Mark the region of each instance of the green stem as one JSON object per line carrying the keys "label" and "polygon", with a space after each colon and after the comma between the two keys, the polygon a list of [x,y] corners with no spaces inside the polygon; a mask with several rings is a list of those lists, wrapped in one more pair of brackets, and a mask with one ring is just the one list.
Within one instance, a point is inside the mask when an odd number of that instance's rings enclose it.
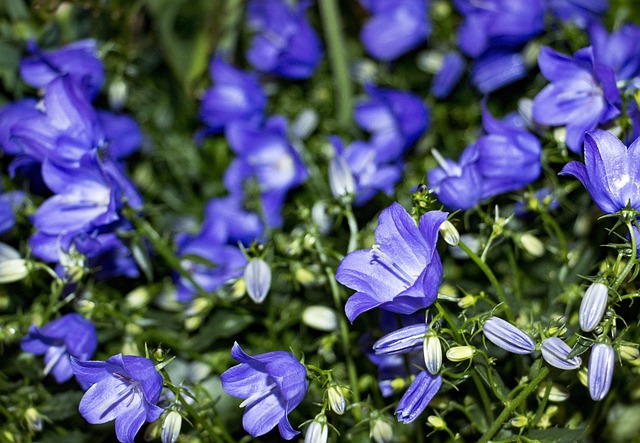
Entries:
{"label": "green stem", "polygon": [[494,274],[484,261],[473,252],[467,245],[460,241],[458,245],[472,260],[480,268],[491,283],[494,288],[501,303],[503,304],[505,313],[509,321],[513,322],[515,318],[511,311],[504,292],[502,288]]}
{"label": "green stem", "polygon": [[347,41],[342,34],[342,23],[337,0],[323,0],[318,2],[321,15],[324,34],[327,42],[329,57],[333,74],[335,86],[335,96],[337,107],[336,114],[337,122],[341,128],[346,129],[350,126],[352,117],[352,86],[349,75],[345,41]]}
{"label": "green stem", "polygon": [[357,221],[353,212],[351,205],[348,205],[345,209],[345,214],[348,223],[350,234],[347,253],[354,251],[357,247],[357,238],[358,230]]}
{"label": "green stem", "polygon": [[543,367],[536,376],[522,391],[518,396],[511,401],[506,403],[506,406],[502,412],[478,441],[478,443],[487,443],[500,429],[506,421],[512,414],[515,409],[519,407],[544,379],[549,374],[549,367]]}
{"label": "green stem", "polygon": [[637,261],[636,256],[637,252],[637,240],[635,237],[631,223],[626,223],[630,234],[631,242],[631,254],[627,263],[625,267],[621,273],[616,280],[611,289],[614,291],[617,291],[633,268]]}

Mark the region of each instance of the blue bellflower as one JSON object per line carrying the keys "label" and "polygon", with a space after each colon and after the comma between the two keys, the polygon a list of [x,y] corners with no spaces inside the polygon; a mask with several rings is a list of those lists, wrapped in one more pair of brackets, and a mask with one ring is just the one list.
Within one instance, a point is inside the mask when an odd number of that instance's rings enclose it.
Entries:
{"label": "blue bellflower", "polygon": [[86,391],[79,405],[79,410],[82,416],[91,424],[100,424],[115,420],[116,436],[121,443],[134,443],[135,437],[145,421],[153,422],[165,411],[156,405],[159,399],[163,382],[162,378],[151,361],[145,357],[117,354],[104,361],[82,361],[72,358],[71,364],[76,377],[82,388]]}
{"label": "blue bellflower", "polygon": [[474,61],[471,67],[471,81],[476,88],[483,94],[487,94],[523,78],[527,75],[527,69],[525,63],[524,57],[519,51],[507,51],[506,50],[489,50],[485,52]]}
{"label": "blue bellflower", "polygon": [[565,370],[572,370],[577,369],[581,366],[582,362],[580,357],[567,358],[569,353],[571,352],[571,348],[563,341],[557,337],[551,337],[544,340],[541,345],[541,352],[545,361],[554,367]]}
{"label": "blue bellflower", "polygon": [[221,133],[227,124],[237,120],[261,124],[266,103],[266,96],[256,76],[250,73],[246,73],[232,66],[219,57],[214,57],[211,61],[209,69],[214,85],[206,91],[202,98],[202,102],[199,112],[199,118],[206,124],[209,133]]}
{"label": "blue bellflower", "polygon": [[22,350],[29,353],[39,355],[44,354],[45,369],[44,374],[52,374],[58,383],[62,383],[70,379],[74,375],[69,357],[74,357],[80,360],[88,360],[96,350],[98,342],[95,328],[91,322],[78,314],[72,313],[60,317],[39,328],[34,325],[30,326],[29,333],[19,342]]}
{"label": "blue bellflower", "polygon": [[620,93],[616,85],[614,72],[608,67],[600,63],[594,63],[592,47],[584,48],[578,51],[571,57],[561,54],[547,47],[542,47],[539,53],[538,62],[542,74],[551,82],[533,100],[533,118],[537,123],[554,126],[566,126],[566,144],[573,152],[580,153],[585,133],[594,129],[600,124],[610,120],[619,114]]}
{"label": "blue bellflower", "polygon": [[457,51],[450,51],[443,56],[442,64],[434,76],[430,86],[430,91],[433,96],[439,99],[443,99],[449,96],[453,89],[457,84],[464,73],[466,66],[465,60]]}
{"label": "blue bellflower", "polygon": [[477,166],[479,154],[476,144],[471,144],[463,151],[458,162],[443,158],[435,149],[431,151],[440,166],[427,171],[427,179],[430,188],[447,208],[465,210],[475,206],[482,198],[482,178]]}
{"label": "blue bellflower", "polygon": [[292,79],[305,79],[311,77],[323,55],[322,45],[318,36],[305,17],[305,12],[310,3],[306,1],[300,1],[294,6],[283,0],[251,0],[247,8],[247,21],[249,25],[257,33],[252,37],[251,45],[247,53],[247,60],[258,71]]}
{"label": "blue bellflower", "polygon": [[251,357],[243,351],[238,343],[235,343],[230,353],[240,364],[229,369],[221,375],[222,388],[229,394],[236,397],[245,399],[240,406],[247,406],[243,418],[243,428],[254,437],[264,435],[277,425],[282,438],[289,440],[296,436],[299,432],[293,429],[288,420],[288,414],[299,405],[304,398],[308,388],[308,382],[306,378],[306,369],[292,354],[282,351],[270,352]]}
{"label": "blue bellflower", "polygon": [[373,135],[369,143],[376,148],[378,162],[393,162],[401,159],[402,155],[418,140],[430,124],[429,112],[422,99],[406,91],[387,88],[380,88],[366,84],[365,89],[369,99],[359,102],[354,108],[354,119],[361,128]]}
{"label": "blue bellflower", "polygon": [[374,343],[373,349],[377,355],[389,355],[400,354],[417,350],[422,348],[426,333],[428,329],[428,325],[424,323],[418,323],[397,330],[384,336]]}
{"label": "blue bellflower", "polygon": [[439,390],[442,384],[442,377],[439,375],[433,375],[424,369],[416,377],[409,388],[400,400],[395,412],[399,421],[406,424],[414,421],[423,411]]}
{"label": "blue bellflower", "polygon": [[494,344],[499,347],[510,352],[518,354],[527,354],[532,353],[535,349],[535,343],[529,335],[515,326],[504,320],[498,317],[491,317],[483,324],[483,332],[485,337]]}
{"label": "blue bellflower", "polygon": [[603,15],[609,10],[608,0],[547,0],[550,11],[560,20],[573,23],[581,29],[586,29],[592,22],[600,20]]}
{"label": "blue bellflower", "polygon": [[573,161],[564,166],[560,175],[571,175],[579,179],[590,194],[593,200],[603,212],[610,214],[617,212],[628,206],[640,212],[640,139],[636,139],[628,148],[616,137],[608,132],[600,130],[596,130],[585,134],[584,152],[585,164]]}
{"label": "blue bellflower", "polygon": [[603,26],[598,23],[595,23],[590,26],[589,31],[591,43],[593,50],[593,55],[595,62],[605,65],[613,71],[617,81],[629,80],[640,74],[640,47],[636,44],[640,39],[640,26],[631,24],[627,24],[623,26],[617,31],[609,35],[606,31]]}
{"label": "blue bellflower", "polygon": [[442,265],[436,249],[439,227],[446,218],[448,213],[434,210],[423,215],[418,226],[401,205],[394,203],[381,212],[375,234],[376,245],[370,250],[360,250],[352,252],[345,257],[337,269],[336,278],[341,284],[357,291],[346,303],[345,312],[351,323],[361,313],[377,307],[400,314],[409,314],[431,305],[437,297],[437,291],[443,275]]}
{"label": "blue bellflower", "polygon": [[360,34],[360,39],[367,53],[379,61],[391,61],[415,48],[426,41],[431,32],[431,26],[428,15],[428,0],[400,0],[391,2],[386,0],[360,0],[360,2],[372,15],[364,25]]}

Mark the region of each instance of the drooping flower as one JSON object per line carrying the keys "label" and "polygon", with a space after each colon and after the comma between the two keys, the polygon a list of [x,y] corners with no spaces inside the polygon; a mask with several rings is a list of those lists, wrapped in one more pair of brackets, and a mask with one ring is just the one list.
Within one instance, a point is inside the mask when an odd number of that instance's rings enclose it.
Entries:
{"label": "drooping flower", "polygon": [[362,28],[360,35],[360,39],[367,53],[379,60],[386,61],[391,61],[408,52],[426,41],[431,32],[431,26],[428,15],[428,0],[400,0],[392,2],[384,0],[361,0],[360,2],[372,15]]}
{"label": "drooping flower", "polygon": [[545,361],[554,367],[565,370],[572,370],[577,369],[581,366],[582,362],[581,358],[577,356],[570,359],[567,358],[572,349],[563,341],[557,337],[551,337],[544,340],[541,345],[541,352]]}
{"label": "drooping flower", "polygon": [[247,21],[249,25],[256,33],[253,37],[247,55],[248,62],[258,71],[293,79],[305,79],[311,77],[323,54],[322,46],[318,36],[305,17],[305,12],[310,3],[303,0],[294,6],[283,0],[251,0],[247,8]]}
{"label": "drooping flower", "polygon": [[433,375],[425,370],[418,374],[407,391],[403,396],[399,402],[395,412],[399,421],[403,423],[411,423],[421,414],[440,388],[442,384],[442,377],[439,375]]}
{"label": "drooping flower", "polygon": [[609,391],[612,380],[615,358],[613,348],[608,344],[597,343],[592,347],[589,361],[588,380],[588,387],[592,399],[596,401],[602,400]]}
{"label": "drooping flower", "polygon": [[91,39],[85,39],[70,44],[55,50],[47,51],[40,50],[33,39],[29,41],[28,48],[32,55],[20,61],[20,75],[26,83],[36,88],[45,88],[56,78],[68,76],[74,85],[78,86],[81,91],[92,98],[98,94],[104,83],[104,68],[98,56],[96,40]]}
{"label": "drooping flower", "polygon": [[535,343],[529,335],[520,329],[506,321],[498,317],[491,317],[483,324],[483,332],[485,337],[494,344],[499,347],[510,352],[518,354],[529,354],[535,350]]}
{"label": "drooping flower", "polygon": [[566,141],[568,148],[577,153],[581,152],[584,134],[596,128],[599,124],[610,120],[619,114],[620,93],[616,85],[614,72],[608,67],[600,63],[595,63],[591,47],[580,49],[571,58],[546,47],[542,47],[539,54],[538,63],[542,74],[551,82],[533,100],[533,116],[536,122],[546,125],[557,126],[566,126]]}
{"label": "drooping flower", "polygon": [[442,278],[442,266],[436,248],[439,227],[446,218],[448,213],[434,210],[423,215],[418,226],[404,208],[394,202],[390,207],[381,212],[375,234],[376,245],[370,250],[360,250],[352,252],[344,258],[336,272],[336,279],[344,285],[357,291],[346,303],[345,310],[350,322],[365,311],[378,307],[395,313],[410,314],[433,303],[437,295],[437,290]]}
{"label": "drooping flower", "polygon": [[228,394],[245,399],[240,406],[247,406],[243,418],[243,427],[252,436],[257,437],[265,434],[277,426],[282,437],[289,440],[296,436],[299,432],[293,429],[286,416],[298,406],[305,396],[308,388],[308,382],[306,378],[306,369],[292,354],[282,351],[269,352],[252,357],[245,353],[236,342],[231,351],[232,357],[241,363],[229,369],[221,375],[222,387]]}
{"label": "drooping flower", "polygon": [[44,374],[52,374],[58,383],[62,383],[70,379],[73,375],[70,357],[74,357],[80,360],[88,360],[96,350],[98,342],[95,328],[91,322],[75,312],[60,317],[39,328],[34,325],[30,326],[29,333],[21,341],[20,345],[23,351],[38,355],[44,354],[45,369]]}
{"label": "drooping flower", "polygon": [[152,422],[159,418],[164,410],[156,405],[159,399],[163,382],[162,377],[156,369],[152,361],[143,357],[117,354],[104,361],[81,361],[72,357],[71,365],[76,377],[82,388],[86,391],[79,405],[79,410],[82,416],[91,424],[100,424],[115,420],[116,436],[121,443],[133,443],[136,435],[145,421]]}
{"label": "drooping flower", "polygon": [[259,124],[263,118],[264,109],[266,105],[266,97],[258,80],[253,74],[246,73],[232,66],[219,57],[214,57],[211,61],[209,69],[214,85],[206,91],[202,98],[202,102],[199,112],[199,117],[207,126],[208,132],[213,133],[222,132],[227,124],[233,121],[240,120]]}
{"label": "drooping flower", "polygon": [[596,130],[585,134],[584,152],[585,164],[575,161],[566,164],[560,173],[562,175],[571,175],[579,179],[587,190],[596,204],[606,213],[612,214],[628,206],[636,210],[640,210],[640,138],[635,140],[628,148],[616,137],[608,132],[600,130]]}
{"label": "drooping flower", "polygon": [[579,323],[582,330],[588,332],[596,328],[602,319],[606,310],[608,301],[608,287],[602,283],[592,283],[584,294],[580,307],[579,314]]}

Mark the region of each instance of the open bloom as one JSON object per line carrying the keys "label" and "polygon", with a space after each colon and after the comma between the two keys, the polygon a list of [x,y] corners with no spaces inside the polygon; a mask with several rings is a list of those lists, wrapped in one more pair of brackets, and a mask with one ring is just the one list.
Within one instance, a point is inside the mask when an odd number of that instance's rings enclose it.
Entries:
{"label": "open bloom", "polygon": [[439,211],[431,211],[422,216],[418,227],[411,216],[396,202],[381,212],[375,234],[376,245],[371,249],[354,251],[344,258],[336,272],[336,278],[340,283],[357,291],[348,300],[345,307],[347,317],[352,321],[361,313],[377,307],[396,313],[409,314],[429,306],[435,301],[443,273],[442,266],[436,248],[439,227],[447,217],[447,213]]}
{"label": "open bloom", "polygon": [[222,387],[228,394],[245,399],[240,406],[247,406],[243,418],[243,427],[252,436],[257,437],[265,434],[277,425],[282,438],[289,440],[300,433],[292,428],[287,416],[304,399],[308,386],[305,367],[290,353],[282,351],[270,352],[252,357],[245,353],[236,342],[231,351],[232,357],[242,364],[230,368],[221,375]]}
{"label": "open bloom", "polygon": [[96,350],[97,344],[97,337],[95,328],[91,322],[78,314],[72,313],[55,319],[41,328],[32,325],[27,336],[22,339],[20,344],[23,351],[38,355],[44,354],[45,367],[44,371],[45,375],[51,373],[58,383],[62,383],[74,376],[70,362],[70,356],[83,360],[90,358]]}
{"label": "open bloom", "polygon": [[116,434],[119,441],[125,443],[133,443],[137,433],[145,421],[153,422],[165,411],[156,405],[159,399],[162,388],[162,378],[151,361],[145,357],[117,354],[104,361],[82,361],[72,358],[71,365],[76,377],[82,388],[86,390],[79,406],[80,413],[90,424],[100,424],[115,420]]}
{"label": "open bloom", "polygon": [[561,171],[560,175],[572,175],[580,180],[590,194],[595,203],[606,213],[614,213],[628,206],[640,211],[640,138],[635,140],[628,148],[615,136],[605,131],[597,130],[585,134],[584,152],[585,164],[575,161],[567,164]]}

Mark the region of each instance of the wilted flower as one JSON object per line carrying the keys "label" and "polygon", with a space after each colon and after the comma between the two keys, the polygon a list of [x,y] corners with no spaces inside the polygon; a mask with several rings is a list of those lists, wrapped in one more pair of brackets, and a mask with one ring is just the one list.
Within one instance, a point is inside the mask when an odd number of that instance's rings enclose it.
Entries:
{"label": "wilted flower", "polygon": [[579,321],[581,329],[586,332],[592,331],[601,321],[606,310],[608,299],[608,287],[602,283],[592,283],[584,294],[580,307],[579,314]]}
{"label": "wilted flower", "polygon": [[350,322],[362,313],[377,307],[396,313],[409,314],[431,305],[437,296],[437,290],[442,278],[442,266],[436,248],[439,227],[446,218],[448,213],[437,211],[431,211],[422,216],[418,227],[404,208],[394,202],[390,207],[381,212],[375,234],[376,245],[370,250],[360,250],[352,252],[344,258],[336,272],[336,278],[340,283],[357,291],[346,303],[345,310]]}
{"label": "wilted flower", "polygon": [[44,375],[51,373],[59,384],[68,380],[74,375],[70,362],[70,355],[84,361],[89,359],[95,351],[97,346],[97,337],[95,328],[91,322],[75,312],[58,318],[39,328],[34,325],[30,327],[28,335],[23,338],[20,344],[23,351],[38,355],[44,354],[45,370]]}
{"label": "wilted flower", "polygon": [[633,142],[628,148],[616,137],[608,132],[600,130],[596,130],[585,134],[584,152],[585,164],[573,161],[564,166],[560,174],[565,175],[572,175],[580,180],[590,194],[594,202],[606,213],[614,213],[628,206],[640,212],[640,167],[640,138]]}
{"label": "wilted flower", "polygon": [[421,371],[416,377],[407,391],[400,400],[396,409],[396,414],[399,421],[405,423],[411,423],[421,414],[440,388],[442,384],[442,378],[438,375],[433,375],[426,371]]}
{"label": "wilted flower", "polygon": [[565,370],[571,370],[578,369],[582,363],[581,358],[576,356],[570,359],[567,358],[569,353],[571,352],[571,348],[563,341],[557,337],[551,337],[544,340],[541,345],[541,350],[543,358],[551,365],[557,368]]}
{"label": "wilted flower", "polygon": [[608,344],[597,343],[592,347],[589,361],[588,378],[588,387],[592,399],[596,401],[602,400],[609,391],[612,380],[614,364],[615,360],[613,348]]}
{"label": "wilted flower", "polygon": [[116,436],[121,443],[133,443],[136,435],[145,421],[152,422],[159,418],[164,410],[156,405],[161,393],[163,380],[152,362],[146,358],[138,356],[116,354],[105,361],[82,361],[72,358],[71,365],[79,383],[86,391],[79,405],[79,410],[82,416],[91,424],[100,424],[115,420]]}
{"label": "wilted flower", "polygon": [[262,303],[267,295],[271,285],[271,271],[267,263],[261,259],[252,259],[247,265],[244,270],[244,276],[247,292],[250,298],[256,303]]}
{"label": "wilted flower", "polygon": [[236,342],[231,351],[233,358],[242,363],[225,371],[221,376],[223,388],[228,394],[245,399],[240,406],[246,406],[243,422],[244,429],[254,437],[264,435],[277,425],[282,437],[289,440],[296,436],[299,432],[293,429],[289,423],[287,415],[304,399],[308,386],[305,367],[290,353],[282,351],[271,352],[251,357],[245,353]]}
{"label": "wilted flower", "polygon": [[499,347],[510,352],[518,354],[529,354],[535,350],[535,343],[530,336],[523,331],[504,320],[498,317],[491,317],[483,324],[483,332],[486,338],[494,344]]}

